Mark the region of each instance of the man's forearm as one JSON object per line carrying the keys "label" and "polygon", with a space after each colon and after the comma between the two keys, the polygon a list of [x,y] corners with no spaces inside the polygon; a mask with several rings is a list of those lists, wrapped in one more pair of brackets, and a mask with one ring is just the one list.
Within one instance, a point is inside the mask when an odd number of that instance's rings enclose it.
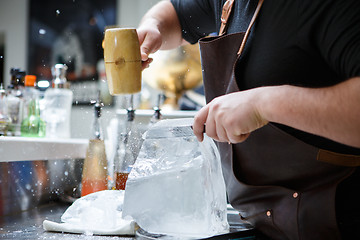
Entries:
{"label": "man's forearm", "polygon": [[291,86],[283,86],[265,87],[263,93],[260,98],[258,107],[263,117],[269,121],[284,124],[301,130],[328,138],[341,143],[356,147],[360,147],[360,78],[356,77],[331,87],[313,89]]}
{"label": "man's forearm", "polygon": [[167,1],[162,1],[157,4],[148,11],[143,17],[139,26],[139,30],[143,27],[156,27],[160,31],[162,38],[162,43],[160,49],[166,50],[167,49],[171,49],[176,47],[184,43],[181,32],[181,28],[178,17],[174,8],[170,1],[166,0]]}

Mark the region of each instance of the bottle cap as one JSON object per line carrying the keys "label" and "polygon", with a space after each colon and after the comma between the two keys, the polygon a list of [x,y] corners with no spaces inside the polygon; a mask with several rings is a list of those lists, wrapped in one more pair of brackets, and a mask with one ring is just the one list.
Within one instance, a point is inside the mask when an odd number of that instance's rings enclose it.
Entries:
{"label": "bottle cap", "polygon": [[52,70],[53,79],[52,86],[54,88],[68,88],[68,86],[66,76],[66,72],[68,68],[65,64],[55,64],[55,66],[53,66],[51,70]]}
{"label": "bottle cap", "polygon": [[6,92],[4,88],[2,82],[0,85],[0,99],[4,97],[5,95],[6,97]]}
{"label": "bottle cap", "polygon": [[103,103],[101,102],[100,91],[98,91],[98,96],[96,101],[94,105],[95,112],[95,116],[96,118],[100,118],[101,116],[101,108],[103,107]]}
{"label": "bottle cap", "polygon": [[36,85],[36,76],[34,75],[26,75],[25,78],[25,86],[30,87],[28,86],[33,87]]}
{"label": "bottle cap", "polygon": [[11,67],[10,72],[11,75],[15,75],[21,70],[19,68],[12,68]]}
{"label": "bottle cap", "polygon": [[20,71],[20,68],[11,68],[10,71],[11,77],[11,81],[9,86],[7,87],[10,89],[14,89],[16,85],[17,87],[19,84],[19,78],[18,80],[17,76]]}
{"label": "bottle cap", "polygon": [[17,85],[22,86],[26,85],[25,84],[24,82],[25,80],[26,72],[24,71],[19,71],[18,73],[17,71],[16,77]]}

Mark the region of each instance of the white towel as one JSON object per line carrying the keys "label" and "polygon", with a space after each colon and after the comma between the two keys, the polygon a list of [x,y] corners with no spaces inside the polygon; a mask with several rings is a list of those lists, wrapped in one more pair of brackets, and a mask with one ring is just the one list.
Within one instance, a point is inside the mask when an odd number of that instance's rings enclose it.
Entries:
{"label": "white towel", "polygon": [[137,228],[135,221],[131,218],[122,219],[122,209],[124,197],[124,190],[104,190],[87,195],[75,201],[64,213],[61,217],[62,223],[52,222],[54,221],[44,220],[43,225],[44,230],[51,231],[69,233],[83,233],[89,235],[134,235]]}
{"label": "white towel", "polygon": [[77,233],[91,235],[130,235],[134,236],[136,227],[134,226],[136,225],[134,221],[129,221],[125,223],[124,221],[124,224],[112,229],[87,229],[81,226],[77,226],[72,224],[66,223],[57,223],[52,221],[46,220],[43,221],[43,226],[44,230],[49,231],[57,232],[70,233]]}

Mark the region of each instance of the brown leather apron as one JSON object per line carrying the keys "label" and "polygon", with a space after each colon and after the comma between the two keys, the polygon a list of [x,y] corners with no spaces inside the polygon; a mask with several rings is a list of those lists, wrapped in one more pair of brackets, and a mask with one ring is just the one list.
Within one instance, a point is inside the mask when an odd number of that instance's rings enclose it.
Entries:
{"label": "brown leather apron", "polygon": [[[352,156],[333,153],[316,148],[301,141],[281,130],[271,123],[253,132],[245,142],[232,145],[225,143],[217,143],[220,152],[224,176],[229,200],[232,206],[239,211],[241,219],[251,224],[261,232],[273,239],[301,239],[306,240],[341,239],[336,220],[335,205],[335,197],[337,185],[344,179],[351,175],[359,164],[359,156]],[[223,9],[222,24],[219,36],[202,38],[199,42],[201,54],[205,92],[207,102],[218,96],[233,92],[239,91],[234,75],[234,67],[238,60],[250,31],[262,4],[263,0],[260,1],[247,31],[239,33],[225,35],[227,18],[229,18],[234,0],[228,0],[225,4]]]}

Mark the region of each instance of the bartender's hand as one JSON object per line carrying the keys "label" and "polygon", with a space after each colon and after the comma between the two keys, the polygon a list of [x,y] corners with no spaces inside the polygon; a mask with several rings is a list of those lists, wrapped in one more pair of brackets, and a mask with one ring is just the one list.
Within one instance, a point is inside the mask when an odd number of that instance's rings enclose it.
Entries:
{"label": "bartender's hand", "polygon": [[152,62],[153,58],[149,58],[149,54],[154,53],[158,50],[159,50],[162,44],[162,37],[160,32],[158,28],[151,24],[152,20],[148,20],[148,21],[140,26],[137,30],[140,45],[140,49],[142,64],[142,70],[150,66],[148,65]]}
{"label": "bartender's hand", "polygon": [[195,117],[193,127],[194,133],[199,141],[203,140],[204,125],[206,125],[206,134],[210,137],[220,142],[238,143],[244,141],[249,135],[253,131],[267,124],[269,122],[262,117],[260,112],[256,105],[258,94],[261,90],[260,87],[259,89],[255,89],[233,93],[218,97],[214,99],[200,110]]}
{"label": "bartender's hand", "polygon": [[152,61],[148,54],[154,53],[160,49],[166,50],[175,48],[183,44],[188,44],[182,37],[181,28],[177,14],[172,4],[169,0],[165,1],[161,1],[152,7],[144,16],[137,30],[138,35],[140,44],[140,49],[142,61],[142,65],[143,69],[149,66]]}

